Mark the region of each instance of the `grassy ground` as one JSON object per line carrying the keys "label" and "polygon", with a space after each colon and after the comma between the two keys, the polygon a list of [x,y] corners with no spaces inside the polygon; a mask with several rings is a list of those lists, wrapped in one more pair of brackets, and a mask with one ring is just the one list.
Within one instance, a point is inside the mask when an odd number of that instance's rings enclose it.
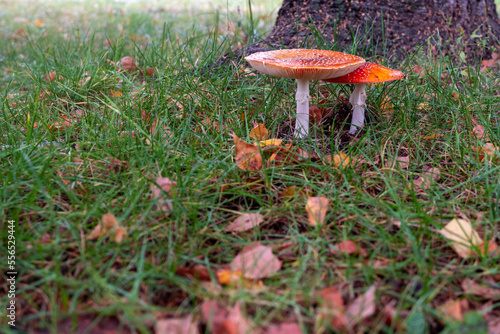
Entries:
{"label": "grassy ground", "polygon": [[[359,331],[421,333],[457,330],[457,325],[438,309],[447,301],[461,301],[461,312],[470,314],[459,327],[482,333],[500,317],[498,297],[463,290],[462,284],[467,278],[499,289],[499,256],[485,253],[462,260],[437,231],[455,217],[468,219],[484,241],[495,240],[499,227],[500,168],[494,158],[484,157],[483,144],[499,145],[499,65],[480,72],[480,67],[416,54],[410,59],[386,64],[407,74],[403,81],[368,87],[369,123],[358,139],[349,138],[341,129],[347,121],[349,107],[336,98],[340,95],[348,96],[350,87],[313,83],[311,105],[323,104],[331,114],[311,129],[312,139],[292,144],[308,152],[311,157],[290,163],[276,161],[256,172],[242,171],[236,164],[232,133],[251,143],[250,131],[254,123],[263,123],[272,137],[290,140],[295,85],[291,80],[271,78],[242,68],[222,68],[215,73],[200,72],[221,55],[272,29],[272,11],[280,2],[253,2],[252,23],[246,1],[239,12],[236,5],[165,5],[161,2],[135,3],[68,3],[11,1],[0,11],[0,92],[2,99],[0,118],[0,218],[4,228],[9,220],[15,220],[17,286],[17,326],[31,333],[37,328],[53,333],[74,332],[90,322],[97,327],[119,323],[126,331],[150,333],[157,319],[178,317],[185,314],[200,315],[202,302],[214,298],[228,307],[240,301],[245,314],[258,328],[286,321],[298,323],[304,333],[322,329],[318,316],[322,289],[330,287],[340,290],[347,305],[371,286],[376,286],[376,311],[357,327]],[[218,287],[216,273],[225,268],[245,246],[257,241],[270,246],[282,262],[281,271],[263,280],[258,292],[246,285]],[[120,244],[111,238],[87,239],[107,211],[112,213],[127,233]],[[305,206],[308,196],[321,196],[331,199],[323,226],[309,226]],[[241,213],[260,212],[265,219],[262,226],[243,233],[225,233],[225,227]],[[172,191],[152,200],[151,186],[159,175],[177,182]],[[363,250],[355,254],[334,254],[331,250],[343,240],[352,240]],[[340,169],[327,160],[341,151],[357,162]],[[130,55],[144,72],[129,73],[115,64]],[[434,167],[441,173],[427,188],[414,185]],[[170,197],[172,209],[167,216],[158,201]],[[2,229],[2,239],[7,246],[7,227]],[[0,298],[1,309],[7,308],[8,299]],[[8,319],[2,315],[0,323],[6,329]],[[2,282],[2,297],[9,286]],[[387,315],[393,311],[402,319]]]}

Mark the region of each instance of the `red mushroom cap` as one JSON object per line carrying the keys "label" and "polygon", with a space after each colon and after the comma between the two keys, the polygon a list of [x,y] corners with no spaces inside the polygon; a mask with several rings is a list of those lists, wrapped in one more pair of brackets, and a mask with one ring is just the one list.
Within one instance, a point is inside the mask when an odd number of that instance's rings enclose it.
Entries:
{"label": "red mushroom cap", "polygon": [[404,77],[404,75],[401,71],[395,70],[373,63],[366,63],[359,67],[355,70],[345,75],[338,77],[326,79],[323,79],[323,81],[335,83],[347,84],[370,83],[377,83],[389,81],[398,80]]}
{"label": "red mushroom cap", "polygon": [[262,73],[278,77],[282,77],[294,79],[302,79],[317,80],[342,76],[354,70],[366,62],[363,58],[356,56],[328,50],[302,49],[286,49],[266,52],[261,52],[255,53],[245,58],[250,64],[254,68]]}

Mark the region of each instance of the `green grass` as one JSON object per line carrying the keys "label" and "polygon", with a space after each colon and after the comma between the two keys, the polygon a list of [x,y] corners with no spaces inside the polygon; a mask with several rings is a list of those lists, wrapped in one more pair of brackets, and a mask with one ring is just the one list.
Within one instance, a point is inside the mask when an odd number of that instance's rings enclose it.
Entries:
{"label": "green grass", "polygon": [[[351,157],[382,162],[338,169],[312,158],[293,165],[264,168],[259,172],[244,172],[236,166],[231,132],[248,142],[252,122],[264,123],[273,137],[290,139],[290,124],[295,111],[295,83],[226,66],[211,74],[203,70],[232,48],[247,44],[254,36],[266,36],[280,2],[253,2],[253,24],[249,22],[248,2],[241,2],[242,11],[223,2],[200,8],[183,1],[175,7],[156,2],[129,4],[98,2],[95,7],[88,2],[64,5],[16,1],[0,11],[0,92],[2,99],[0,118],[0,218],[4,227],[7,220],[16,220],[18,327],[30,331],[37,326],[56,334],[58,322],[91,314],[116,317],[134,332],[150,332],[156,318],[199,312],[202,301],[213,297],[229,305],[241,300],[250,318],[261,326],[286,320],[298,321],[304,332],[312,332],[318,310],[318,292],[328,286],[341,287],[347,302],[376,283],[379,309],[392,300],[404,323],[394,328],[383,324],[379,311],[370,324],[373,332],[391,333],[415,330],[418,320],[424,318],[427,332],[444,329],[437,309],[445,300],[467,298],[470,310],[479,310],[486,300],[462,293],[461,280],[499,277],[498,256],[478,256],[471,260],[461,260],[436,230],[455,217],[467,217],[486,240],[499,233],[500,165],[480,159],[475,149],[487,142],[499,145],[499,67],[480,72],[477,66],[416,53],[404,61],[383,64],[405,72],[404,81],[368,87],[369,123],[359,140],[349,141],[338,130],[346,120],[342,113],[325,125],[312,128],[312,139],[293,144],[323,157],[342,151]],[[199,281],[175,274],[177,267],[204,265],[212,273],[228,264],[243,247],[257,240],[268,246],[291,240],[293,254],[281,255],[283,267],[279,273],[263,280],[265,288],[256,295],[248,290],[226,287],[216,294]],[[323,228],[309,227],[305,207],[306,195],[285,199],[280,193],[292,185],[311,195],[332,199]],[[95,241],[85,239],[106,212],[112,212],[127,230],[126,238],[120,245],[105,238]],[[174,210],[167,218],[150,197],[150,186],[158,175],[177,181],[172,200]],[[261,212],[266,224],[250,232],[234,234],[224,232],[225,227],[240,212]],[[337,95],[348,96],[350,87],[312,83],[312,105],[326,97],[326,106],[338,112]],[[107,60],[118,62],[123,56],[132,56],[141,68],[155,69],[152,78],[118,71]],[[332,255],[331,247],[345,239],[354,240],[366,250],[368,257]],[[442,177],[427,190],[416,192],[410,184],[429,167],[439,167]],[[410,154],[410,167],[385,166],[402,152]],[[471,135],[473,119],[483,126],[489,139],[478,139]],[[390,99],[394,112],[389,118],[380,107],[385,95]],[[56,131],[54,126],[78,115],[73,124]],[[389,265],[375,269],[374,262],[387,258]],[[45,76],[54,71],[62,77],[48,82]],[[420,76],[411,71],[414,66],[422,66],[426,72]],[[500,305],[496,302],[488,314],[498,314]],[[114,157],[122,162],[116,167],[109,164]],[[2,241],[6,246],[7,230],[2,228]],[[4,310],[9,300],[1,298],[0,305]],[[41,239],[47,233],[51,240],[42,244]],[[205,120],[218,123],[215,127],[206,126]],[[7,319],[2,315],[0,323],[5,329]],[[111,90],[124,93],[111,98]],[[424,139],[437,133],[441,137]]]}

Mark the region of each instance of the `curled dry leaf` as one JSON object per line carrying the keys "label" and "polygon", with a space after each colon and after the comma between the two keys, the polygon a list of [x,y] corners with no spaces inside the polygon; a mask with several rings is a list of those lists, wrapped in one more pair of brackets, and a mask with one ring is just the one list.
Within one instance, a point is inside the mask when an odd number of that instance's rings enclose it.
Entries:
{"label": "curled dry leaf", "polygon": [[154,329],[155,334],[199,334],[198,327],[198,323],[193,319],[192,315],[188,315],[182,318],[164,319],[160,319],[156,321]]}
{"label": "curled dry leaf", "polygon": [[247,143],[241,140],[237,136],[233,134],[233,138],[235,143],[235,159],[238,167],[243,170],[248,171],[259,171],[262,167],[262,157],[258,147]]}
{"label": "curled dry leaf", "polygon": [[308,220],[311,225],[315,226],[319,224],[323,224],[328,208],[329,203],[330,199],[323,197],[309,197],[307,200],[306,209],[308,216]]}
{"label": "curled dry leaf", "polygon": [[417,179],[413,181],[413,183],[418,189],[423,190],[429,189],[433,181],[438,181],[440,178],[440,172],[439,168],[435,167],[433,168],[432,168],[428,171],[424,172],[424,174]]}
{"label": "curled dry leaf", "polygon": [[327,321],[330,325],[332,327],[337,330],[341,330],[346,326],[345,319],[345,308],[341,292],[333,287],[328,287],[321,290],[320,294],[322,303],[320,311],[318,315],[320,322]]}
{"label": "curled dry leaf", "polygon": [[367,318],[371,316],[375,313],[376,305],[376,298],[375,294],[376,290],[375,286],[371,286],[366,292],[357,298],[347,306],[345,314],[346,316],[346,322],[348,325],[350,327],[357,323],[362,321]]}
{"label": "curled dry leaf", "polygon": [[227,334],[225,326],[225,321],[229,314],[228,310],[217,301],[215,300],[208,300],[203,302],[201,306],[201,310],[203,322],[207,324],[207,326],[211,333],[222,334]]}
{"label": "curled dry leaf", "polygon": [[365,257],[367,254],[365,250],[352,241],[350,240],[344,240],[335,246],[335,249],[332,249],[332,253],[336,254],[340,254],[342,253],[352,255],[359,255]]}
{"label": "curled dry leaf", "polygon": [[484,285],[477,283],[474,280],[466,278],[462,283],[462,288],[466,294],[470,294],[478,296],[487,299],[496,300],[500,300],[500,289],[495,288]]}
{"label": "curled dry leaf", "polygon": [[245,213],[236,219],[226,227],[225,232],[238,232],[250,230],[259,225],[263,223],[263,216],[258,213]]}
{"label": "curled dry leaf", "polygon": [[477,249],[483,242],[479,235],[472,227],[469,221],[462,219],[457,218],[452,220],[443,228],[438,232],[451,242],[451,245],[456,252],[460,257],[465,258],[470,257],[475,248]]}
{"label": "curled dry leaf", "polygon": [[[153,201],[158,198],[158,205],[160,209],[164,212],[168,217],[173,209],[173,205],[171,199],[173,195],[173,188],[175,188],[177,184],[176,182],[169,179],[165,177],[156,177],[155,182],[151,185],[152,197]],[[162,192],[163,189],[167,196]],[[164,197],[168,197],[165,200]]]}
{"label": "curled dry leaf", "polygon": [[484,161],[486,157],[488,161],[496,162],[498,161],[499,149],[494,144],[490,143],[485,143],[482,148],[472,148],[477,154],[478,152],[478,154],[480,161]]}
{"label": "curled dry leaf", "polygon": [[458,300],[456,300],[450,299],[437,309],[442,312],[444,316],[444,320],[449,321],[447,322],[458,321],[462,321],[463,319],[462,308],[462,302]]}
{"label": "curled dry leaf", "polygon": [[132,73],[138,70],[139,68],[135,63],[132,57],[128,56],[126,56],[121,59],[120,63],[124,70],[129,73]]}
{"label": "curled dry leaf", "polygon": [[40,240],[40,243],[43,244],[50,244],[51,240],[51,238],[50,234],[46,233],[44,234],[43,234]]}
{"label": "curled dry leaf", "polygon": [[258,141],[265,140],[268,138],[268,131],[262,123],[258,123],[250,132],[249,136],[253,139]]}
{"label": "curled dry leaf", "polygon": [[91,234],[87,236],[87,239],[94,240],[106,236],[109,232],[113,232],[113,240],[118,243],[121,243],[123,239],[126,235],[126,231],[123,227],[119,225],[114,215],[108,212],[101,218],[101,223],[97,225],[91,233]]}
{"label": "curled dry leaf", "polygon": [[242,251],[236,256],[230,264],[230,269],[233,271],[241,270],[245,278],[252,279],[260,279],[271,276],[281,269],[281,262],[273,253],[271,248],[263,245],[258,242],[256,242],[251,245],[244,247]]}
{"label": "curled dry leaf", "polygon": [[260,330],[256,328],[252,321],[244,316],[241,310],[240,303],[236,303],[230,310],[224,322],[225,328],[228,334],[263,334]]}

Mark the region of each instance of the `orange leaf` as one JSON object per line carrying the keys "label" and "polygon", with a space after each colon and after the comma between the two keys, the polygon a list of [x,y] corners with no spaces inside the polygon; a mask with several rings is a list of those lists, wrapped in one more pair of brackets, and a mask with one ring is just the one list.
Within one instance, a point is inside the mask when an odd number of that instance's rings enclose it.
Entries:
{"label": "orange leaf", "polygon": [[309,223],[314,226],[319,225],[317,224],[322,224],[325,218],[328,209],[328,205],[330,200],[324,197],[309,197],[307,200],[306,209],[308,216]]}
{"label": "orange leaf", "polygon": [[119,225],[114,215],[108,212],[102,217],[100,225],[98,224],[87,238],[91,240],[97,239],[105,236],[111,231],[113,231],[113,235],[115,242],[120,243],[126,235],[125,229]]}
{"label": "orange leaf", "polygon": [[252,145],[240,140],[237,136],[233,134],[235,145],[235,159],[237,164],[240,169],[248,171],[259,171],[262,167],[262,157],[258,147]]}
{"label": "orange leaf", "polygon": [[268,138],[268,131],[262,123],[258,123],[250,132],[249,137],[256,140],[264,140]]}
{"label": "orange leaf", "polygon": [[426,140],[435,139],[440,137],[444,137],[444,135],[443,134],[435,134],[427,136],[426,136],[421,139]]}

